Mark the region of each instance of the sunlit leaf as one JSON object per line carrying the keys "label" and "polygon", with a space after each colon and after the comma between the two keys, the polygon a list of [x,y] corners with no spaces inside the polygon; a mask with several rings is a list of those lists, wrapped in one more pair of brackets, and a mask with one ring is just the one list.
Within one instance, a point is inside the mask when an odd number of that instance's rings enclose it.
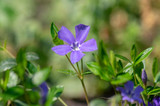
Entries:
{"label": "sunlit leaf", "polygon": [[154,80],[155,83],[160,82],[160,73],[159,71],[155,77],[155,82]]}
{"label": "sunlit leaf", "polygon": [[153,49],[151,46],[150,48],[148,48],[140,53],[136,58],[134,64],[135,62],[135,65],[141,62],[143,61],[141,60],[143,60],[147,57],[149,56]]}
{"label": "sunlit leaf", "polygon": [[15,67],[17,64],[15,59],[7,59],[3,61],[1,61],[0,66],[0,72],[3,72],[11,69]]}
{"label": "sunlit leaf", "polygon": [[33,74],[37,72],[37,70],[36,66],[32,63],[28,61],[27,64],[27,68],[30,73]]}
{"label": "sunlit leaf", "polygon": [[98,76],[102,79],[108,81],[110,80],[110,77],[108,73],[107,74],[107,70],[105,70],[99,66],[96,62],[88,62],[87,65],[88,69],[94,74]]}
{"label": "sunlit leaf", "polygon": [[47,79],[51,70],[51,68],[46,68],[44,69],[39,71],[35,73],[32,80],[34,84],[38,86],[39,85]]}
{"label": "sunlit leaf", "polygon": [[105,103],[107,102],[102,99],[95,99],[90,102],[90,106],[106,106],[107,103]]}
{"label": "sunlit leaf", "polygon": [[16,86],[17,87],[13,87],[8,89],[1,95],[0,96],[1,98],[2,96],[3,100],[13,100],[23,95],[24,93],[24,92],[23,88]]}
{"label": "sunlit leaf", "polygon": [[131,61],[127,58],[121,55],[117,54],[115,54],[115,56],[125,61],[129,62]]}
{"label": "sunlit leaf", "polygon": [[159,59],[155,58],[154,59],[152,67],[152,72],[154,80],[158,72],[158,60]]}
{"label": "sunlit leaf", "polygon": [[129,73],[131,76],[134,70],[133,69],[132,63],[129,63],[124,67],[123,72],[128,73]]}
{"label": "sunlit leaf", "polygon": [[26,59],[29,61],[34,61],[39,59],[39,57],[36,53],[32,52],[27,52],[26,55]]}
{"label": "sunlit leaf", "polygon": [[135,60],[137,54],[137,50],[135,45],[133,45],[131,51],[131,53],[130,54],[133,61]]}
{"label": "sunlit leaf", "polygon": [[132,76],[128,73],[124,73],[117,75],[116,78],[111,81],[111,84],[116,85],[124,83],[132,79]]}
{"label": "sunlit leaf", "polygon": [[9,80],[7,86],[7,87],[11,88],[9,87],[13,87],[17,85],[18,83],[18,77],[15,72],[11,71],[9,76]]}
{"label": "sunlit leaf", "polygon": [[52,87],[49,91],[47,98],[47,100],[45,104],[45,106],[50,106],[50,105],[55,103],[55,102],[58,98],[58,96],[59,98],[62,93],[64,88],[63,86],[54,86],[56,87]]}
{"label": "sunlit leaf", "polygon": [[156,95],[160,93],[160,88],[155,88],[149,92],[148,95]]}
{"label": "sunlit leaf", "polygon": [[[53,43],[56,45],[60,45],[64,43],[63,42],[62,40],[58,38],[58,31],[59,31],[55,24],[52,22],[50,29],[52,38],[53,39]],[[65,35],[64,34],[64,36],[65,36]]]}

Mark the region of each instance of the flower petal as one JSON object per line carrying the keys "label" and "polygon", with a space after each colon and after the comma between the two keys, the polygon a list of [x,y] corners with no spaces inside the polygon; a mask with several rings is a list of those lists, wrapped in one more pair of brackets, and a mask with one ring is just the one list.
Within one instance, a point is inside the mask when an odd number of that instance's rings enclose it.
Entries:
{"label": "flower petal", "polygon": [[76,36],[76,40],[80,42],[81,45],[86,39],[90,29],[90,26],[85,25],[81,24],[80,24],[76,26],[75,25]]}
{"label": "flower petal", "polygon": [[72,44],[75,40],[74,35],[65,27],[63,25],[58,33],[58,37],[62,40],[69,44]]}
{"label": "flower petal", "polygon": [[38,87],[40,87],[41,93],[41,101],[40,99],[41,104],[44,104],[46,100],[46,97],[48,93],[49,88],[48,90],[47,84],[48,83],[44,82]]}
{"label": "flower petal", "polygon": [[61,55],[65,55],[71,51],[72,50],[70,46],[68,45],[59,45],[52,48],[52,50],[57,54]]}
{"label": "flower petal", "polygon": [[140,95],[140,94],[143,90],[144,89],[140,86],[137,86],[134,91],[134,94],[138,95],[136,96]]}
{"label": "flower petal", "polygon": [[131,81],[129,81],[124,85],[126,90],[132,91],[134,86],[134,83]]}
{"label": "flower petal", "polygon": [[87,41],[81,44],[83,45],[80,46],[80,50],[83,52],[88,52],[97,50],[97,44],[95,39],[91,39]]}
{"label": "flower petal", "polygon": [[72,51],[70,57],[72,64],[74,64],[79,61],[80,61],[83,56],[85,56],[85,54],[80,51]]}

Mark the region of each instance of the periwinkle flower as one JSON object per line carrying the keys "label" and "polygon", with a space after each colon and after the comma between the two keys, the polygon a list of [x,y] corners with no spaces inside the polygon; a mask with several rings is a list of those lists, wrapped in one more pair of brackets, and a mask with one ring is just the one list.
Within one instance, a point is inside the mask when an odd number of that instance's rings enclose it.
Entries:
{"label": "periwinkle flower", "polygon": [[96,41],[95,39],[91,39],[85,42],[84,42],[86,39],[90,29],[90,26],[85,25],[81,24],[80,24],[76,26],[75,27],[76,37],[75,39],[74,35],[65,27],[63,25],[58,33],[58,38],[66,42],[68,44],[60,45],[56,46],[51,49],[57,54],[61,55],[65,55],[70,52],[71,52],[70,58],[72,63],[73,64],[74,64],[79,61],[80,61],[83,56],[85,56],[85,54],[81,52],[88,52],[97,50],[97,46]]}
{"label": "periwinkle flower", "polygon": [[127,101],[132,103],[136,101],[139,101],[137,102],[142,103],[142,98],[141,100],[140,94],[143,90],[144,89],[140,86],[137,86],[134,90],[134,83],[132,81],[128,81],[124,86],[124,88],[122,87],[117,87],[116,90],[121,92],[122,100],[127,100]]}
{"label": "periwinkle flower", "polygon": [[147,84],[147,75],[145,69],[143,69],[141,76],[143,82],[146,87]]}
{"label": "periwinkle flower", "polygon": [[46,82],[44,82],[38,87],[40,87],[41,93],[41,98],[40,102],[41,104],[45,104],[47,95],[48,94],[48,90],[49,90]]}
{"label": "periwinkle flower", "polygon": [[153,101],[153,106],[160,106],[160,97],[158,96],[154,98]]}

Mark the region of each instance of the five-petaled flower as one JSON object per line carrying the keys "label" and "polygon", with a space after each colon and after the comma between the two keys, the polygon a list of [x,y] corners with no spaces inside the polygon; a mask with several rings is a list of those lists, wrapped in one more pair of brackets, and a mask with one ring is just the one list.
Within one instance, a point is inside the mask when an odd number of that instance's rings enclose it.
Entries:
{"label": "five-petaled flower", "polygon": [[140,98],[140,94],[143,90],[144,89],[140,86],[137,86],[134,90],[134,83],[132,81],[128,81],[124,86],[124,88],[120,87],[117,87],[116,90],[121,92],[122,100],[127,100],[129,102],[133,103],[135,101],[139,101],[137,102],[142,103],[142,99]]}
{"label": "five-petaled flower", "polygon": [[86,39],[90,29],[90,26],[85,25],[81,24],[80,24],[76,26],[75,25],[76,39],[74,36],[66,27],[62,26],[59,32],[58,33],[58,38],[66,42],[68,44],[60,45],[56,46],[51,49],[57,54],[61,55],[65,55],[70,52],[71,52],[70,58],[72,63],[73,64],[81,60],[82,57],[86,55],[85,54],[81,52],[88,52],[97,50],[97,46],[96,41],[95,39],[91,39],[85,42],[84,42]]}

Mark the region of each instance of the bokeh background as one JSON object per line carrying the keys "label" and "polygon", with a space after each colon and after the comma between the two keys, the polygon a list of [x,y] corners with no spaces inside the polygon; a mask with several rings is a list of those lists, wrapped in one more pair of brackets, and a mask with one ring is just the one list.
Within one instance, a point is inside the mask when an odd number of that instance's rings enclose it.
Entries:
{"label": "bokeh background", "polygon": [[[50,33],[50,27],[52,21],[57,25],[59,29],[63,26],[67,27],[73,33],[75,33],[74,25],[83,24],[90,25],[91,27],[89,34],[87,39],[94,38],[97,40],[97,44],[102,39],[108,51],[113,49],[113,51],[129,58],[130,50],[133,44],[136,44],[139,52],[153,45],[154,49],[151,55],[146,61],[146,70],[148,74],[150,79],[152,80],[151,68],[152,64],[152,58],[156,57],[160,58],[159,51],[160,53],[160,0],[93,0],[0,0],[0,44],[7,40],[7,48],[12,54],[16,55],[17,51],[22,47],[26,47],[28,51],[32,51],[37,53],[40,58],[37,62],[42,67],[52,66],[53,68],[49,78],[47,82],[50,86],[55,85],[64,85],[64,91],[62,97],[68,104],[76,105],[76,106],[85,104],[85,100],[83,90],[79,81],[75,76],[69,75],[64,74],[63,71],[67,69],[72,69],[66,58],[58,55],[52,52],[51,49],[54,45],[53,46],[52,39]],[[93,75],[86,75],[85,80],[89,96],[90,99],[97,98],[101,98],[106,99],[114,94],[112,87],[106,82],[101,80],[97,77]],[[85,62],[90,61],[94,61],[94,57],[91,53],[87,53],[84,59]],[[8,57],[5,53],[1,52],[0,55],[0,61]],[[84,69],[87,71],[87,68]]]}

